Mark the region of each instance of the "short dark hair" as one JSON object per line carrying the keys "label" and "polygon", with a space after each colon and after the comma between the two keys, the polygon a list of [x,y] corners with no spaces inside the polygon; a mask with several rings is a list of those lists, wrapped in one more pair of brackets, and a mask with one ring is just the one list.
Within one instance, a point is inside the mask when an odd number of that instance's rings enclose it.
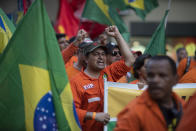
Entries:
{"label": "short dark hair", "polygon": [[182,48],[178,48],[176,51],[177,56],[180,52],[180,51],[185,50],[186,50],[183,46]]}
{"label": "short dark hair", "polygon": [[113,50],[117,48],[117,49],[121,50],[119,48],[119,46],[112,42],[109,42],[106,44],[107,54],[112,54]]}
{"label": "short dark hair", "polygon": [[141,56],[137,57],[133,65],[133,69],[134,73],[133,73],[135,78],[139,79],[139,75],[137,71],[141,69],[142,66],[144,66],[144,61],[149,58],[151,58],[151,55],[147,54],[142,54],[144,55],[139,55]]}
{"label": "short dark hair", "polygon": [[161,55],[159,56],[154,56],[150,58],[147,64],[147,66],[149,62],[152,61],[160,61],[164,60],[168,61],[169,64],[172,70],[172,74],[175,75],[177,74],[176,64],[174,60],[168,56],[165,56]]}

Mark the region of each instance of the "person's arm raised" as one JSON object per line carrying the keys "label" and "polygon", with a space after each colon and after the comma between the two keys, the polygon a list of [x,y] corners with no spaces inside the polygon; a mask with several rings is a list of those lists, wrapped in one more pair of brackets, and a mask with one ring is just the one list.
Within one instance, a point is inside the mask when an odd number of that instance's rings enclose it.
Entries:
{"label": "person's arm raised", "polygon": [[130,50],[128,45],[120,33],[117,27],[115,26],[110,26],[105,29],[105,30],[108,35],[114,37],[117,42],[118,45],[120,49],[120,51],[125,60],[125,62],[126,66],[130,67],[134,63],[135,59],[131,51]]}
{"label": "person's arm raised", "polygon": [[87,33],[84,29],[80,29],[77,34],[75,41],[74,40],[73,45],[77,46],[78,47],[80,43],[82,43],[85,38],[87,37]]}

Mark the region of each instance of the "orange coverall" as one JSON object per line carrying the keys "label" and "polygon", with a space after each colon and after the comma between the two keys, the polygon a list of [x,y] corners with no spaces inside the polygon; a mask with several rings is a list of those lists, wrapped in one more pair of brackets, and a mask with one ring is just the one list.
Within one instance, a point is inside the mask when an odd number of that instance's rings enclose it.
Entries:
{"label": "orange coverall", "polygon": [[[138,97],[129,103],[118,115],[117,121],[117,125],[115,129],[115,131],[158,131],[167,131],[167,125],[163,115],[157,103],[151,99],[147,90],[143,92],[141,96]],[[173,97],[176,102],[179,110],[179,102],[181,102],[183,106],[184,105],[184,101],[180,98],[174,93],[173,92]]]}
{"label": "orange coverall", "polygon": [[[178,74],[180,80],[184,74],[185,69],[187,64],[187,58],[185,58],[181,60],[177,69],[177,72]],[[190,70],[194,67],[196,67],[196,61],[193,59],[191,59],[190,66],[189,65],[189,70]]]}
{"label": "orange coverall", "polygon": [[71,81],[71,87],[74,99],[74,101],[76,109],[79,119],[83,131],[99,131],[103,130],[103,124],[94,120],[88,120],[84,121],[85,116],[87,112],[103,112],[104,92],[104,82],[103,77],[105,73],[107,76],[107,80],[110,81],[116,81],[122,77],[124,75],[131,69],[125,65],[124,61],[118,61],[108,66],[100,72],[100,75],[98,79],[92,78],[85,74],[83,71],[77,74]]}
{"label": "orange coverall", "polygon": [[[76,46],[72,43],[73,44],[71,44],[65,49],[61,52],[63,57],[64,63],[66,64],[72,59],[70,58],[75,59],[77,58],[73,58],[71,57],[75,55],[73,54],[77,51],[78,47]],[[68,66],[67,64],[66,68]],[[70,63],[69,62],[69,64],[70,64]]]}
{"label": "orange coverall", "polygon": [[77,69],[72,65],[72,66],[67,67],[66,70],[67,75],[69,79],[70,80],[80,72],[81,72],[81,71]]}
{"label": "orange coverall", "polygon": [[195,131],[196,129],[196,123],[195,125],[196,117],[196,111],[195,113],[196,105],[196,93],[195,93],[186,104],[182,118],[178,126],[176,131]]}
{"label": "orange coverall", "polygon": [[179,81],[179,83],[196,83],[196,67],[193,68],[186,73]]}

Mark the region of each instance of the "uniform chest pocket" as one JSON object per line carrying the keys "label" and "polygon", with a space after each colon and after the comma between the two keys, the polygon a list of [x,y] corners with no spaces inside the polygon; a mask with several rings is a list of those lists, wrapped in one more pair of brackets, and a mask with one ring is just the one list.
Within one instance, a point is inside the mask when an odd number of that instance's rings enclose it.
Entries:
{"label": "uniform chest pocket", "polygon": [[101,100],[100,96],[98,92],[91,90],[89,90],[85,92],[85,96],[87,99],[88,103],[97,102],[101,101]]}

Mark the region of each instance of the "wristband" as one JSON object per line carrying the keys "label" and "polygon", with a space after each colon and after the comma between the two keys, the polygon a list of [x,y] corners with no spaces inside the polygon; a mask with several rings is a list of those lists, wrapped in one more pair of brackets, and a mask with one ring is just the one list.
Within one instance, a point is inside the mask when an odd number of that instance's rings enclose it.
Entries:
{"label": "wristband", "polygon": [[92,117],[92,119],[95,119],[96,115],[96,112],[93,112]]}

